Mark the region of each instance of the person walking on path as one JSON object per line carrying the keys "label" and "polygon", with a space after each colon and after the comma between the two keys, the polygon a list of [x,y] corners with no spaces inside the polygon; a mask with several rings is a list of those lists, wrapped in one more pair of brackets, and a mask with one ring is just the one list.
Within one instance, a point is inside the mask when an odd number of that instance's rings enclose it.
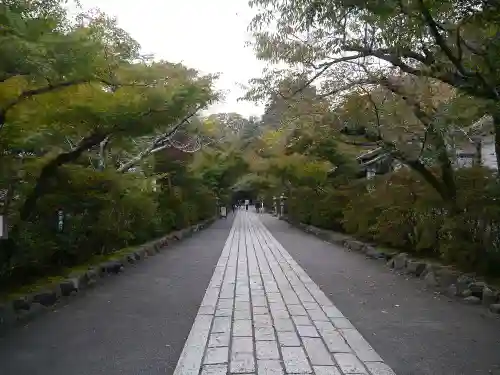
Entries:
{"label": "person walking on path", "polygon": [[258,200],[255,204],[256,212],[259,213],[260,213],[260,210],[261,204]]}

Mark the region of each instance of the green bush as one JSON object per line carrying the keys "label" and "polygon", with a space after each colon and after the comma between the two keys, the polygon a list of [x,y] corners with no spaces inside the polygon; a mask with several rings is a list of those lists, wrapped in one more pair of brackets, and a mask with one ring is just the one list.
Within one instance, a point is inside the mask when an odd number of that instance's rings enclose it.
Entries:
{"label": "green bush", "polygon": [[387,175],[379,176],[372,180],[357,180],[346,186],[319,191],[303,187],[293,189],[288,200],[288,214],[291,220],[314,225],[322,228],[346,232],[359,238],[399,249],[421,256],[439,258],[445,262],[454,264],[462,269],[492,275],[500,275],[500,208],[497,203],[500,199],[500,186],[492,172],[481,167],[457,170],[456,177],[458,193],[455,210],[447,207],[431,187],[416,174],[406,169]]}
{"label": "green bush", "polygon": [[[49,192],[39,199],[34,215],[27,221],[19,223],[12,235],[9,243],[11,247],[7,249],[12,255],[7,256],[4,247],[0,264],[0,281],[4,286],[21,284],[59,271],[64,268],[86,263],[96,255],[106,255],[123,248],[143,243],[177,229],[181,229],[212,216],[214,211],[214,200],[209,190],[203,187],[162,187],[156,192],[144,183],[145,178],[134,174],[123,174],[112,170],[96,171],[83,166],[73,165],[60,168],[50,187]],[[58,209],[63,210],[65,216],[63,230],[58,230]]]}

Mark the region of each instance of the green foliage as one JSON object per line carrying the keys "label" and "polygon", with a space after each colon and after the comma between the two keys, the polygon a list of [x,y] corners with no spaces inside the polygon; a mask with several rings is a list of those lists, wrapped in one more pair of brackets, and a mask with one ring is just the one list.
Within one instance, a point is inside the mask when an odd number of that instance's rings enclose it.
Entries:
{"label": "green foliage", "polygon": [[344,187],[318,192],[310,188],[300,187],[292,189],[288,201],[288,214],[292,220],[332,230],[343,231],[363,239],[403,250],[420,256],[439,258],[447,263],[454,264],[467,271],[477,271],[484,274],[498,276],[500,272],[500,244],[498,240],[500,227],[500,210],[490,202],[500,198],[500,187],[490,170],[478,168],[462,169],[457,173],[458,197],[458,211],[451,212],[443,205],[443,201],[425,182],[409,170],[403,170],[369,181],[355,181]]}
{"label": "green foliage", "polygon": [[[288,198],[288,214],[293,220],[350,233],[367,240],[398,248],[424,256],[437,257],[466,269],[500,275],[498,241],[499,213],[495,203],[498,199],[498,180],[490,171],[477,168],[455,169],[455,152],[473,146],[472,133],[484,133],[484,126],[470,126],[487,113],[496,134],[500,129],[500,102],[497,90],[500,80],[498,60],[493,58],[499,51],[499,2],[468,0],[414,0],[396,1],[360,0],[250,0],[250,4],[257,12],[249,28],[254,32],[254,47],[257,57],[269,63],[262,77],[252,80],[246,99],[268,100],[263,122],[269,126],[255,147],[256,160],[251,164],[252,171],[270,181],[265,193],[268,205],[273,204],[268,198],[285,192]],[[369,180],[355,180],[364,161],[354,159],[365,150],[376,150],[389,161],[377,172],[388,172],[394,159],[407,168]]]}
{"label": "green foliage", "polygon": [[[72,21],[65,11],[66,0],[8,0],[0,3],[0,53],[2,57],[0,64],[0,214],[4,216],[10,238],[0,240],[0,284],[5,288],[58,272],[62,269],[85,263],[97,257],[106,257],[122,248],[134,245],[213,216],[215,212],[215,198],[210,180],[204,181],[203,174],[191,169],[192,155],[198,148],[188,146],[200,143],[198,135],[203,122],[196,118],[198,112],[217,99],[218,95],[213,89],[214,75],[202,76],[196,71],[179,64],[153,60],[139,55],[139,45],[111,18],[99,11],[85,12]],[[58,210],[64,212],[64,225],[61,231],[58,225]]]}

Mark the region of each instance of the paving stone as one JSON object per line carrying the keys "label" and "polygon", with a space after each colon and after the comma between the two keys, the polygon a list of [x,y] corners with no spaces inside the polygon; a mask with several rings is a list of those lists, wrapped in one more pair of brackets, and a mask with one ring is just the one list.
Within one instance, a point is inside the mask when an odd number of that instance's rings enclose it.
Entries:
{"label": "paving stone", "polygon": [[330,321],[315,321],[313,322],[319,332],[328,331],[337,331],[337,330]]}
{"label": "paving stone", "polygon": [[281,292],[277,291],[279,292],[268,292],[267,294],[267,298],[270,304],[271,303],[284,303]]}
{"label": "paving stone", "polygon": [[250,301],[250,297],[247,293],[246,295],[236,295],[235,299],[235,303],[249,303]]}
{"label": "paving stone", "polygon": [[232,331],[233,336],[252,336],[252,321],[250,320],[235,320],[233,323],[233,333]]}
{"label": "paving stone", "polygon": [[336,367],[332,366],[313,366],[313,370],[315,375],[342,375],[341,373]]}
{"label": "paving stone", "polygon": [[232,316],[232,309],[230,308],[218,308],[215,312],[215,316],[219,316],[230,317]]}
{"label": "paving stone", "polygon": [[257,341],[256,344],[256,353],[257,359],[280,359],[280,358],[276,341]]}
{"label": "paving stone", "polygon": [[215,348],[207,348],[205,355],[204,362],[204,364],[217,364],[226,363],[228,362],[228,358],[229,348],[227,347],[217,347]]}
{"label": "paving stone", "polygon": [[284,366],[288,374],[308,374],[313,373],[303,349],[300,347],[283,347],[282,350]]}
{"label": "paving stone", "polygon": [[307,315],[307,313],[305,309],[302,305],[289,305],[288,308],[289,311],[292,316],[303,316]]}
{"label": "paving stone", "polygon": [[201,375],[226,375],[228,367],[227,365],[203,365]]}
{"label": "paving stone", "polygon": [[384,363],[380,362],[367,362],[365,364],[372,375],[396,375],[394,371],[388,366]]}
{"label": "paving stone", "polygon": [[329,366],[329,365],[333,366],[334,364],[331,357],[329,352],[326,347],[321,338],[306,338],[308,337],[302,339],[306,352],[313,366],[314,365],[324,365]]}
{"label": "paving stone", "polygon": [[294,331],[294,328],[293,323],[291,319],[275,319],[274,322],[274,326],[277,331]]}
{"label": "paving stone", "polygon": [[306,284],[306,286],[310,292],[319,304],[321,304],[323,308],[330,307],[334,307],[331,301],[330,300],[323,291],[321,291],[317,285],[312,282],[311,284]]}
{"label": "paving stone", "polygon": [[282,310],[286,311],[287,309],[285,304],[284,303],[270,302],[269,305],[269,307],[272,312],[275,311],[282,311]]}
{"label": "paving stone", "polygon": [[314,302],[306,302],[302,304],[304,306],[306,310],[316,310],[321,308],[318,303]]}
{"label": "paving stone", "polygon": [[234,296],[234,290],[230,289],[222,289],[220,295],[219,294],[219,299],[232,299]]}
{"label": "paving stone", "polygon": [[286,309],[280,309],[278,310],[274,309],[276,310],[271,310],[271,313],[274,319],[287,319],[291,317]]}
{"label": "paving stone", "polygon": [[201,306],[215,306],[217,302],[219,293],[219,289],[217,288],[208,288],[206,292],[201,304]]}
{"label": "paving stone", "polygon": [[229,317],[215,317],[213,322],[213,326],[211,332],[214,333],[218,333],[229,332],[230,330],[231,322],[231,318]]}
{"label": "paving stone", "polygon": [[307,292],[308,293],[297,293],[300,300],[303,303],[315,302],[315,300],[311,294]]}
{"label": "paving stone", "polygon": [[229,330],[228,332],[222,333],[212,333],[209,338],[209,341],[208,346],[211,347],[222,347],[229,346],[230,337]]}
{"label": "paving stone", "polygon": [[250,290],[252,297],[256,296],[254,297],[260,296],[265,297],[266,295],[264,291],[264,288],[262,284],[252,283],[250,285]]}
{"label": "paving stone", "polygon": [[344,329],[339,331],[346,340],[348,344],[362,361],[383,362],[381,358],[374,350],[370,345],[362,336],[357,330],[353,329]]}
{"label": "paving stone", "polygon": [[281,361],[275,360],[258,360],[257,363],[257,374],[260,375],[283,375],[283,369],[281,363]]}
{"label": "paving stone", "polygon": [[299,336],[304,337],[319,337],[319,336],[318,332],[314,326],[310,325],[300,325],[302,326],[297,326],[297,330],[299,334]]}
{"label": "paving stone", "polygon": [[198,309],[198,314],[205,315],[213,315],[215,312],[215,306],[200,306],[199,311]]}
{"label": "paving stone", "polygon": [[359,375],[357,374],[369,375],[369,374],[359,359],[355,355],[347,353],[339,353],[334,355],[335,359],[342,372],[347,375],[348,374],[354,374]]}
{"label": "paving stone", "polygon": [[217,307],[220,309],[232,309],[233,307],[233,300],[231,299],[219,299]]}
{"label": "paving stone", "polygon": [[255,315],[254,318],[254,326],[257,327],[265,327],[272,326],[272,319],[270,315]]}
{"label": "paving stone", "polygon": [[250,310],[235,310],[234,313],[234,317],[232,317],[236,320],[249,320],[251,319],[251,315]]}
{"label": "paving stone", "polygon": [[229,369],[231,373],[236,373],[240,374],[251,373],[255,372],[255,360],[253,354],[249,353],[232,353],[231,358],[230,365],[230,369]]}
{"label": "paving stone", "polygon": [[267,302],[265,297],[256,297],[252,299],[252,305],[256,307],[261,306],[259,307],[263,307],[267,306]]}
{"label": "paving stone", "polygon": [[283,297],[285,301],[286,304],[291,304],[289,305],[295,304],[299,304],[300,302],[298,298],[295,294],[285,294],[287,295],[283,295]]}
{"label": "paving stone", "polygon": [[330,352],[335,353],[351,353],[352,349],[348,345],[346,341],[342,335],[336,331],[332,331],[324,330],[320,331],[320,335],[324,340]]}
{"label": "paving stone", "polygon": [[271,327],[256,327],[255,330],[255,340],[260,341],[264,341],[275,340],[275,336],[274,329]]}
{"label": "paving stone", "polygon": [[312,320],[321,321],[329,321],[329,319],[323,311],[319,309],[315,310],[308,310],[308,314]]}
{"label": "paving stone", "polygon": [[250,311],[250,302],[246,301],[239,301],[235,300],[234,307],[235,310],[246,310]]}
{"label": "paving stone", "polygon": [[337,307],[332,306],[324,306],[323,309],[328,317],[331,318],[341,318],[345,316],[336,308]]}
{"label": "paving stone", "polygon": [[344,318],[332,318],[331,321],[333,324],[337,329],[353,329],[354,327],[348,319]]}
{"label": "paving stone", "polygon": [[296,333],[294,332],[277,332],[278,340],[280,344],[280,346],[300,346],[300,341]]}
{"label": "paving stone", "polygon": [[254,306],[253,309],[253,314],[256,315],[261,315],[268,314],[270,313],[268,308],[263,306]]}
{"label": "paving stone", "polygon": [[296,325],[310,325],[312,324],[310,319],[306,316],[292,316],[292,319]]}
{"label": "paving stone", "polygon": [[232,345],[231,348],[232,352],[249,353],[253,353],[253,341],[251,337],[233,337]]}

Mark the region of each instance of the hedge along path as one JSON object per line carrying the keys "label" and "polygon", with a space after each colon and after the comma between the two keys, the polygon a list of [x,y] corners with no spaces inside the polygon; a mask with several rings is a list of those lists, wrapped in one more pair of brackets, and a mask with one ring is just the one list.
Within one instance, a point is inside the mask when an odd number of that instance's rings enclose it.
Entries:
{"label": "hedge along path", "polygon": [[260,221],[256,214],[240,210],[234,222],[173,375],[279,374],[293,374],[340,375],[344,374],[389,375],[395,374],[350,322],[335,306]]}
{"label": "hedge along path", "polygon": [[214,222],[214,217],[184,229],[170,233],[160,238],[134,248],[125,249],[110,255],[108,260],[87,267],[83,270],[72,273],[67,278],[59,277],[60,281],[49,286],[43,287],[39,290],[25,295],[16,295],[0,304],[0,335],[14,327],[31,320],[54,307],[61,302],[69,302],[71,297],[75,296],[80,292],[93,287],[97,284],[104,281],[108,275],[119,274],[128,266],[154,255],[173,242],[181,240],[207,227]]}

